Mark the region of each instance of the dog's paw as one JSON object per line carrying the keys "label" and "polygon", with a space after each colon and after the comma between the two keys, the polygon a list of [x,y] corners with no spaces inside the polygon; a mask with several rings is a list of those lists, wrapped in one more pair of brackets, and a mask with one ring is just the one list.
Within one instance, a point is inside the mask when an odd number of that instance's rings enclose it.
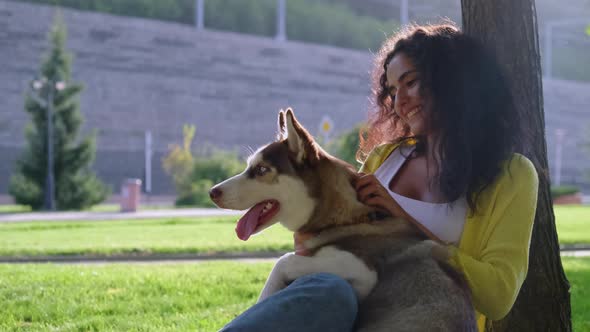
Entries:
{"label": "dog's paw", "polygon": [[446,262],[450,259],[451,253],[450,249],[448,246],[438,243],[434,242],[430,249],[430,253],[432,257],[436,260],[440,262]]}
{"label": "dog's paw", "polygon": [[438,243],[432,240],[426,240],[412,247],[407,251],[409,251],[413,252],[415,256],[422,257],[427,257],[432,256],[433,252],[439,245]]}
{"label": "dog's paw", "polygon": [[409,249],[409,250],[414,252],[414,254],[423,257],[431,257],[438,261],[444,262],[448,260],[450,255],[449,251],[446,245],[436,242],[432,240],[425,240],[419,244]]}
{"label": "dog's paw", "polygon": [[279,258],[275,264],[275,265],[274,269],[278,271],[280,274],[285,275],[285,272],[289,265],[293,264],[293,262],[296,258],[298,256],[294,253],[290,252],[285,254]]}
{"label": "dog's paw", "polygon": [[301,256],[293,253],[289,253],[282,256],[275,266],[278,272],[286,283],[289,283],[302,276],[319,272],[325,272],[322,266],[321,262],[319,262],[317,257],[309,256]]}
{"label": "dog's paw", "polygon": [[286,287],[289,283],[291,281],[287,279],[285,270],[288,263],[289,257],[294,254],[290,253],[284,255],[280,257],[271,271],[271,272],[259,297],[258,302],[262,301],[270,296]]}
{"label": "dog's paw", "polygon": [[289,258],[297,255],[293,252],[288,252],[281,256],[278,260],[278,262],[281,261],[291,259]]}

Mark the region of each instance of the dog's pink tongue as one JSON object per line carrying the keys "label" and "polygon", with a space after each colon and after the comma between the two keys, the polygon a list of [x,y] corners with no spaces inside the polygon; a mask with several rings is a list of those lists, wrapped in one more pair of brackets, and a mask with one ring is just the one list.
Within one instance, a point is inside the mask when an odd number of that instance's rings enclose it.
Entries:
{"label": "dog's pink tongue", "polygon": [[235,230],[237,235],[240,240],[246,241],[253,233],[257,227],[259,218],[262,211],[266,203],[264,202],[257,204],[246,212],[246,214],[239,219]]}

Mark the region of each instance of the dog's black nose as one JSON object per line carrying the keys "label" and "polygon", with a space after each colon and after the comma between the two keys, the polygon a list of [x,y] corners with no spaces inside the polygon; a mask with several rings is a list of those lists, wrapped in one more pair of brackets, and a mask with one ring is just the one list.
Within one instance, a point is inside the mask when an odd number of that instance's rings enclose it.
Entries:
{"label": "dog's black nose", "polygon": [[222,191],[218,188],[213,187],[209,192],[210,198],[213,200],[219,199],[222,195]]}

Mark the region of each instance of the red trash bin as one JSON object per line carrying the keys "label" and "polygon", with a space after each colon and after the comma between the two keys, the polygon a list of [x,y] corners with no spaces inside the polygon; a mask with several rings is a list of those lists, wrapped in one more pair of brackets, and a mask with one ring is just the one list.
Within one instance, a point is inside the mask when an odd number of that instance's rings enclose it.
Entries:
{"label": "red trash bin", "polygon": [[141,183],[142,183],[140,179],[126,179],[123,184],[121,190],[121,212],[135,212],[139,209],[141,194]]}

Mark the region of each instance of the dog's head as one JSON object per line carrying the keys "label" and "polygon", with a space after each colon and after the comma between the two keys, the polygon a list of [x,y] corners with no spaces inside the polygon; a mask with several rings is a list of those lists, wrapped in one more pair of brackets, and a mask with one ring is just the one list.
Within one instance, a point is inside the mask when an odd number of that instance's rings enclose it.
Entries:
{"label": "dog's head", "polygon": [[351,182],[358,175],[352,166],[331,156],[318,145],[307,131],[296,119],[292,110],[288,108],[286,112],[280,111],[278,119],[279,135],[276,141],[258,149],[248,160],[246,169],[241,173],[214,186],[210,191],[210,197],[216,205],[222,208],[238,210],[249,209],[238,222],[236,229],[238,237],[244,240],[278,222],[291,231],[315,231],[339,224],[352,223],[357,215],[366,214],[369,208],[357,201],[355,191]]}

